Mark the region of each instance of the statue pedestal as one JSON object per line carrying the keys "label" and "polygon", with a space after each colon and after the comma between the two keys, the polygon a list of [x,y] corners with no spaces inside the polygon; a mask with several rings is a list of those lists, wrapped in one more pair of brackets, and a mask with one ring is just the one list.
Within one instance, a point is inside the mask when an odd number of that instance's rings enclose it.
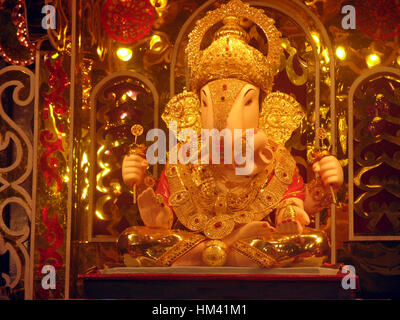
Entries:
{"label": "statue pedestal", "polygon": [[219,268],[197,267],[170,267],[168,268],[114,268],[103,270],[94,274],[85,274],[79,275],[79,279],[83,281],[84,293],[84,298],[89,299],[229,299],[255,300],[272,299],[355,299],[355,290],[344,290],[340,284],[344,275],[339,273],[337,269],[309,267],[289,268],[277,268],[268,270],[257,268],[237,268],[223,267]]}

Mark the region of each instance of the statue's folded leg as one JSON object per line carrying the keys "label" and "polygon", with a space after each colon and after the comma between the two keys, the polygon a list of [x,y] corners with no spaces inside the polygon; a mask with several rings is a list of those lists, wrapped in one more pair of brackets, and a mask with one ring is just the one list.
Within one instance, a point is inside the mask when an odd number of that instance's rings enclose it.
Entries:
{"label": "statue's folded leg", "polygon": [[194,247],[206,238],[202,235],[181,230],[174,230],[158,228],[151,228],[143,226],[133,226],[125,230],[120,236],[117,242],[117,247],[120,255],[123,256],[125,265],[132,267],[150,267],[171,266],[173,262],[185,254]]}
{"label": "statue's folded leg", "polygon": [[233,244],[232,248],[237,252],[244,255],[249,259],[264,268],[294,266],[320,266],[323,260],[326,256],[327,251],[329,247],[328,240],[324,232],[316,229],[306,228],[302,234],[285,235],[276,233],[271,235],[271,238],[265,239],[246,239],[237,241]]}

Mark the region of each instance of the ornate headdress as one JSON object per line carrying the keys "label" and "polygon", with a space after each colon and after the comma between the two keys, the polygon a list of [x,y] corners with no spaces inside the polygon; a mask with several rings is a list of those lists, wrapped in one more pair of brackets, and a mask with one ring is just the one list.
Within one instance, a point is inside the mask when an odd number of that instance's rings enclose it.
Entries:
{"label": "ornate headdress", "polygon": [[[204,18],[198,20],[194,29],[189,35],[189,41],[186,50],[190,72],[190,85],[192,92],[184,92],[172,98],[166,107],[162,117],[167,124],[172,120],[176,121],[178,125],[177,131],[185,128],[200,129],[201,124],[200,105],[197,95],[199,89],[209,82],[222,79],[235,79],[253,84],[265,92],[266,96],[260,116],[259,128],[264,129],[271,140],[284,144],[298,126],[303,116],[302,108],[293,98],[286,94],[278,92],[271,93],[274,76],[278,70],[282,53],[281,35],[274,25],[274,20],[266,16],[263,10],[253,8],[239,0],[232,0],[214,11],[209,11]],[[256,24],[263,32],[268,42],[268,51],[267,56],[249,44],[250,37],[240,25],[240,18],[246,18]],[[202,50],[203,43],[208,31],[222,21],[223,25],[215,34],[212,43]]]}
{"label": "ornate headdress", "polygon": [[[208,12],[204,18],[198,21],[195,28],[189,35],[189,42],[186,49],[190,71],[190,82],[192,90],[196,92],[209,81],[225,78],[236,78],[254,84],[268,94],[272,90],[273,78],[280,65],[280,59],[282,52],[280,33],[274,25],[274,20],[266,16],[263,11],[252,7],[238,0],[233,0],[213,11]],[[268,52],[267,56],[248,44],[250,38],[246,31],[239,26],[240,18],[247,18],[259,26],[268,40]],[[221,21],[225,24],[218,30],[211,45],[201,51],[201,45],[208,30]]]}

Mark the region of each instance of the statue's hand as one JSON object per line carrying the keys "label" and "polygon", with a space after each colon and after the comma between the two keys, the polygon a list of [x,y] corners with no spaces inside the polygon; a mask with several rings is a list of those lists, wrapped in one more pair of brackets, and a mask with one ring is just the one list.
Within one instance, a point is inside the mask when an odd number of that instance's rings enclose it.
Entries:
{"label": "statue's hand", "polygon": [[332,186],[336,192],[340,188],[343,183],[343,170],[339,162],[336,157],[332,156],[327,156],[314,163],[312,168],[314,172],[319,174],[325,186]]}
{"label": "statue's hand", "polygon": [[129,187],[132,188],[133,185],[141,182],[144,176],[146,168],[149,164],[148,164],[147,160],[140,156],[135,154],[125,156],[122,165],[122,175],[124,183]]}
{"label": "statue's hand", "polygon": [[141,217],[145,225],[149,227],[154,227],[165,228],[170,229],[172,225],[173,221],[173,213],[155,193],[151,187],[149,187],[141,193],[138,197],[138,205]]}
{"label": "statue's hand", "polygon": [[[308,215],[302,207],[302,200],[293,200],[296,204],[291,205],[294,211],[294,217],[289,217],[291,218],[286,217],[286,212],[287,208],[285,207],[278,210],[276,217],[276,227],[275,231],[278,233],[286,233],[290,234],[294,233],[299,234],[303,232],[304,227],[310,223],[310,219]],[[297,206],[296,203],[299,202]]]}

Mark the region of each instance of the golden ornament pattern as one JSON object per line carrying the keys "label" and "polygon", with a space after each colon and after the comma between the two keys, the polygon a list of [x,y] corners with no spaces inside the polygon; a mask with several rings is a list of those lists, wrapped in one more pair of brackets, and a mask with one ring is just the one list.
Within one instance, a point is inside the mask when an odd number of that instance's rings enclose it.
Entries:
{"label": "golden ornament pattern", "polygon": [[239,94],[246,84],[246,82],[236,79],[220,79],[207,83],[211,94],[211,100],[213,105],[214,127],[219,130],[224,130],[227,126],[227,120],[230,112],[235,101]]}
{"label": "golden ornament pattern", "polygon": [[293,132],[300,124],[304,116],[304,113],[301,106],[294,98],[287,94],[280,92],[272,92],[264,99],[259,121],[259,128],[264,130],[270,140],[280,144],[284,144],[289,139]]}
{"label": "golden ornament pattern", "polygon": [[[205,84],[212,80],[226,78],[237,78],[260,87],[264,92],[269,93],[272,87],[273,77],[279,67],[282,51],[280,33],[274,25],[274,20],[266,16],[263,11],[252,7],[238,0],[233,0],[213,11],[209,11],[204,18],[197,21],[196,26],[189,35],[189,41],[186,51],[190,73],[191,90],[197,91]],[[249,38],[246,33],[238,24],[239,18],[246,18],[258,25],[265,35],[268,41],[268,55],[264,56],[261,52],[248,44]],[[209,47],[203,50],[201,48],[204,37],[209,29],[223,20],[224,26],[216,35],[215,39]]]}
{"label": "golden ornament pattern", "polygon": [[[201,124],[200,109],[200,102],[196,93],[185,91],[177,95],[176,95],[168,102],[162,115],[162,119],[163,119],[169,129],[173,131],[176,136],[179,137],[178,133],[184,129],[191,129],[195,130],[200,135]],[[176,128],[170,126],[171,122],[176,122],[177,126]]]}
{"label": "golden ornament pattern", "polygon": [[255,175],[249,182],[248,186],[239,194],[229,191],[223,191],[216,185],[220,178],[219,167],[214,165],[168,164],[165,172],[169,185],[171,194],[169,202],[173,209],[179,221],[188,229],[197,232],[203,232],[206,237],[212,239],[222,239],[231,233],[238,224],[261,220],[267,216],[270,212],[278,206],[285,192],[292,181],[296,163],[288,151],[282,146],[275,151],[275,165],[272,170],[265,171]]}

